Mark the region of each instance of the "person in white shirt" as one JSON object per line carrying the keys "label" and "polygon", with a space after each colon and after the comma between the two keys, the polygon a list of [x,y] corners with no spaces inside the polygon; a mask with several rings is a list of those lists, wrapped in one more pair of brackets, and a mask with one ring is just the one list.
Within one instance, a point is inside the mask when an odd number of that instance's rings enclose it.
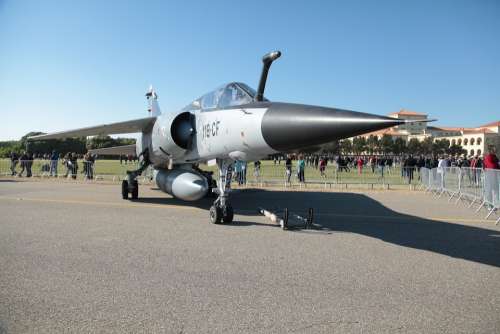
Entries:
{"label": "person in white shirt", "polygon": [[438,164],[437,171],[440,175],[441,173],[441,182],[443,188],[445,186],[444,181],[445,180],[444,176],[446,169],[449,165],[448,161],[445,156],[441,156],[439,159]]}

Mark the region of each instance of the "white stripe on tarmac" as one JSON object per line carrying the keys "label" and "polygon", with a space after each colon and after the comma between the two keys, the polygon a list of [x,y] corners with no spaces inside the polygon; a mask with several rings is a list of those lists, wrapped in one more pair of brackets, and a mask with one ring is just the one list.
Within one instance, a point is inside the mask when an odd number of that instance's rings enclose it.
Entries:
{"label": "white stripe on tarmac", "polygon": [[186,205],[186,206],[170,204],[153,204],[149,203],[129,202],[120,203],[112,202],[100,202],[94,201],[76,200],[54,199],[31,198],[19,197],[4,197],[0,196],[0,200],[21,201],[19,202],[26,201],[34,202],[51,203],[74,204],[80,204],[87,205],[120,207],[131,208],[150,208],[173,209],[181,209],[196,210],[205,211],[205,210],[192,206]]}

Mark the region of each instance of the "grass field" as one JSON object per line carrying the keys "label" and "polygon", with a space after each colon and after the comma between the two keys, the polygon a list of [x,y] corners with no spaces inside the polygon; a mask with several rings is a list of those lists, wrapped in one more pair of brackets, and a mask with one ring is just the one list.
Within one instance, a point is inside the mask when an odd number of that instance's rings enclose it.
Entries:
{"label": "grass field", "polygon": [[[384,169],[383,177],[380,169],[376,168],[374,174],[369,166],[365,166],[362,173],[358,175],[358,170],[354,168],[347,172],[343,171],[339,173],[335,164],[329,164],[326,169],[324,176],[322,176],[319,170],[311,166],[306,166],[305,173],[306,182],[323,183],[321,182],[336,183],[382,184],[408,184],[407,180],[401,176],[401,169],[398,167],[394,167],[390,170]],[[258,181],[271,181],[276,182],[285,181],[286,176],[284,162],[280,164],[276,164],[272,161],[262,161],[259,179],[255,176],[253,163],[249,163],[247,169],[247,179],[249,182]],[[136,163],[122,164],[117,160],[96,160],[94,167],[95,175],[107,178],[114,176],[122,176],[126,175],[126,171],[136,168]],[[33,164],[32,171],[34,176],[47,175],[42,170],[42,166],[48,164],[50,161],[42,160],[35,160]],[[6,159],[0,159],[0,175],[10,175],[10,160]],[[291,182],[297,183],[296,168],[296,161],[294,161]],[[65,175],[66,169],[59,161],[58,168],[59,175]],[[217,166],[211,166],[201,165],[202,170],[217,171]],[[78,175],[81,176],[83,171],[83,161],[79,161]],[[418,173],[415,173],[415,178],[412,183],[417,183]],[[16,170],[20,172],[20,167],[18,163]]]}

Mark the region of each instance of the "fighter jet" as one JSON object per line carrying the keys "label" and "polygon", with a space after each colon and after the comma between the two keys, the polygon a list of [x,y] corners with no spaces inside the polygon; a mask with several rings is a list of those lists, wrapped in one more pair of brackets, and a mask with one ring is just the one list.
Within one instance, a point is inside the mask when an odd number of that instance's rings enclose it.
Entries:
{"label": "fighter jet", "polygon": [[[179,111],[161,113],[158,103],[158,96],[152,86],[147,93],[148,107],[148,117],[128,121],[35,136],[29,140],[42,140],[128,133],[141,133],[140,139],[133,145],[95,150],[94,153],[107,154],[135,154],[140,158],[138,169],[127,172],[127,179],[122,182],[122,199],[137,199],[139,188],[137,178],[150,164],[154,169],[155,181],[161,190],[181,200],[196,201],[213,192],[217,197],[210,209],[210,222],[215,223],[229,223],[233,221],[233,210],[229,198],[234,161],[255,161],[274,153],[290,151],[322,144],[401,124],[404,120],[371,114],[327,107],[269,101],[264,95],[268,73],[272,63],[282,55],[278,50],[265,55],[262,59],[263,67],[257,91],[242,82],[228,83],[200,97]],[[198,169],[197,164],[215,160],[218,167],[218,182],[214,182],[210,174]]]}

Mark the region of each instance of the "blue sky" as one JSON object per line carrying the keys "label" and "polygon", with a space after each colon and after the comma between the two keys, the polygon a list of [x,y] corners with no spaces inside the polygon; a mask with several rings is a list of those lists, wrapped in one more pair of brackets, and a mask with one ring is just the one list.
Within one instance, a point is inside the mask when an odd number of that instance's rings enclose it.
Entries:
{"label": "blue sky", "polygon": [[385,114],[404,108],[426,113],[440,121],[436,124],[452,126],[474,126],[500,119],[500,0],[459,1],[164,1],[42,1],[0,0],[0,140],[17,139],[33,129],[47,132],[143,117],[147,114],[144,94],[151,83],[156,87],[162,110],[177,110],[199,96],[225,82],[242,81],[256,88],[261,68],[261,55],[272,50],[281,50],[284,54],[272,67],[265,95],[272,100],[331,106],[379,114]]}

